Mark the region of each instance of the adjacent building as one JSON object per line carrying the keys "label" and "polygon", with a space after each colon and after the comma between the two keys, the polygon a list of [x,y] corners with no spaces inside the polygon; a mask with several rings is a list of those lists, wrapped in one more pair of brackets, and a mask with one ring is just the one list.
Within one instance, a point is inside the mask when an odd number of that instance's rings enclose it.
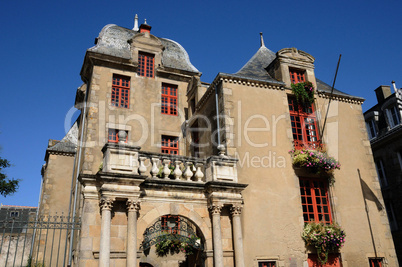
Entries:
{"label": "adjacent building", "polygon": [[[327,266],[398,266],[395,251],[362,113],[363,99],[337,90],[315,77],[313,56],[295,48],[285,48],[275,53],[266,47],[262,38],[254,56],[236,73],[219,73],[211,83],[201,82],[201,73],[191,62],[186,50],[177,42],[151,34],[151,26],[145,23],[139,26],[136,18],[133,30],[110,24],[103,28],[92,47],[87,50],[81,72],[84,84],[78,89],[75,104],[81,115],[71,131],[61,142],[51,141],[46,154],[40,212],[57,211],[80,216],[81,228],[70,232],[71,266],[256,266],[319,266],[316,248],[306,245],[301,236],[305,224],[314,221],[339,224],[347,234],[345,245],[341,250],[330,253]],[[333,172],[334,184],[327,173],[311,173],[308,168],[295,168],[289,151],[307,149],[311,151],[323,148],[341,162],[341,168]],[[315,93],[311,103],[300,102],[292,89],[292,84],[311,82],[310,92]]]}
{"label": "adjacent building", "polygon": [[399,261],[402,262],[402,201],[400,196],[402,192],[402,126],[401,122],[402,102],[402,89],[398,89],[393,81],[393,88],[394,92],[392,92],[390,86],[381,85],[375,91],[378,103],[365,112],[364,116],[371,145],[377,173],[382,192],[389,221],[391,231]]}

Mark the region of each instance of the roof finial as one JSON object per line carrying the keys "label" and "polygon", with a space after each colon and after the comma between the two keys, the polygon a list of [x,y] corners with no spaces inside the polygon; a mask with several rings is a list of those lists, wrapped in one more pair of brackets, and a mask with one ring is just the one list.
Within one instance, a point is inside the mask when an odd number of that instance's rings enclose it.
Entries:
{"label": "roof finial", "polygon": [[138,16],[136,13],[134,21],[134,26],[133,31],[138,31],[139,30],[138,23]]}
{"label": "roof finial", "polygon": [[391,82],[393,86],[395,92],[397,92],[397,88],[394,80]]}
{"label": "roof finial", "polygon": [[260,32],[260,43],[261,47],[265,47],[264,41],[263,38],[263,34],[264,33]]}
{"label": "roof finial", "polygon": [[144,22],[145,25],[147,25],[147,19],[145,19]]}

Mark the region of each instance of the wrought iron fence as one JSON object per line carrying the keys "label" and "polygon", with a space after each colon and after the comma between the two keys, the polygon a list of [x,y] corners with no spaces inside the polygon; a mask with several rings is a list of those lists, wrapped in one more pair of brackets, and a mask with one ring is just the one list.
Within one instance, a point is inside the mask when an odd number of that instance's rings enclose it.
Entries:
{"label": "wrought iron fence", "polygon": [[193,247],[199,250],[203,249],[201,240],[195,224],[187,219],[187,218],[175,215],[167,215],[159,218],[154,224],[147,228],[144,234],[144,239],[141,245],[141,250],[146,250],[153,245],[166,240],[177,240],[181,242],[184,242]]}
{"label": "wrought iron fence", "polygon": [[0,232],[1,236],[0,245],[0,267],[5,266],[36,266],[34,267],[44,266],[48,267],[53,266],[67,266],[69,254],[68,248],[69,242],[69,236],[72,229],[79,230],[81,223],[79,218],[73,218],[69,216],[54,214],[56,215],[42,216],[36,217],[36,212],[29,209],[15,208],[9,208],[5,209],[2,207],[0,213]]}

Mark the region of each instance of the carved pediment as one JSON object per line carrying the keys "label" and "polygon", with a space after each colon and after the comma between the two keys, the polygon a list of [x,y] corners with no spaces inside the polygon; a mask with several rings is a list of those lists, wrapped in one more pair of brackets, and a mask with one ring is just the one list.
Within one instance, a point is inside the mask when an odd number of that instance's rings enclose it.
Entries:
{"label": "carved pediment", "polygon": [[144,46],[152,48],[152,50],[163,50],[164,47],[162,43],[158,38],[153,35],[149,33],[138,33],[130,40],[129,41],[133,47],[144,47]]}
{"label": "carved pediment", "polygon": [[315,58],[309,54],[296,48],[284,48],[277,52],[278,57],[286,58],[291,59],[297,61],[302,61],[307,62],[313,64],[315,60]]}

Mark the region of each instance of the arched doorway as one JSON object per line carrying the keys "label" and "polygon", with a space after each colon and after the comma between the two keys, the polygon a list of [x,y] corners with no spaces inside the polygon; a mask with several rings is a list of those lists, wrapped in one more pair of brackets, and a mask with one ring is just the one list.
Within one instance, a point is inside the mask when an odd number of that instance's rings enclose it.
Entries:
{"label": "arched doorway", "polygon": [[205,239],[201,231],[197,225],[187,218],[179,215],[165,215],[158,218],[153,224],[146,228],[143,235],[143,240],[141,247],[145,257],[144,262],[151,262],[155,263],[159,266],[200,267],[204,266],[204,241]]}

